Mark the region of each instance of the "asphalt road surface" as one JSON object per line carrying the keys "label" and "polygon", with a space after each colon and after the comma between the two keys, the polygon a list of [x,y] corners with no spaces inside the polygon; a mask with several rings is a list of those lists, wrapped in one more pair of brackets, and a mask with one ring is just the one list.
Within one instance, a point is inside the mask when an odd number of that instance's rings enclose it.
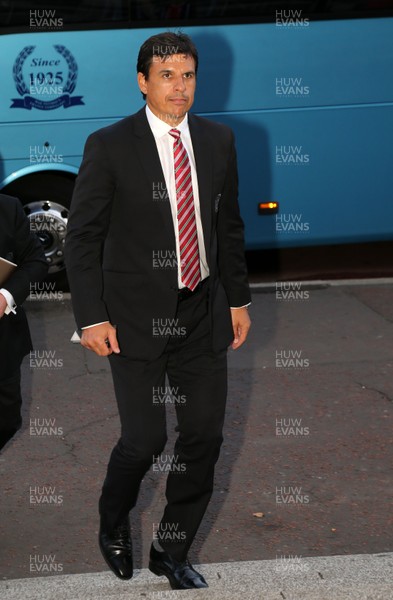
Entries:
{"label": "asphalt road surface", "polygon": [[[250,310],[253,326],[247,345],[235,352],[229,351],[229,393],[224,445],[218,465],[215,493],[190,554],[193,562],[207,564],[237,561],[282,561],[324,556],[385,553],[393,551],[392,521],[393,331],[393,281],[378,285],[272,286],[255,290]],[[97,503],[109,453],[119,434],[119,424],[107,361],[70,342],[74,324],[69,298],[60,295],[49,300],[26,302],[36,353],[26,358],[23,369],[24,423],[21,431],[0,455],[1,490],[0,571],[2,579],[26,578],[107,571],[97,545],[98,522]],[[137,509],[131,515],[136,567],[145,567],[155,524],[159,521],[164,504],[165,473],[150,471],[144,479]],[[172,452],[175,424],[173,410],[169,411],[167,456]]]}

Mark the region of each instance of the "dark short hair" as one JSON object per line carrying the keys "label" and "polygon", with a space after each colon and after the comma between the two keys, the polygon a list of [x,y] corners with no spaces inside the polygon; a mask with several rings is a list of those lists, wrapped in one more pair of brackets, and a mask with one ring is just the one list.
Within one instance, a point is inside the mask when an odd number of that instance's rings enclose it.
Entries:
{"label": "dark short hair", "polygon": [[[150,67],[154,57],[159,57],[165,61],[169,56],[179,54],[189,56],[193,58],[195,63],[195,73],[197,73],[198,65],[198,52],[191,38],[187,35],[183,33],[163,32],[152,36],[145,41],[140,48],[137,61],[137,72],[140,72],[148,79]],[[142,93],[143,98],[146,99],[146,95]]]}

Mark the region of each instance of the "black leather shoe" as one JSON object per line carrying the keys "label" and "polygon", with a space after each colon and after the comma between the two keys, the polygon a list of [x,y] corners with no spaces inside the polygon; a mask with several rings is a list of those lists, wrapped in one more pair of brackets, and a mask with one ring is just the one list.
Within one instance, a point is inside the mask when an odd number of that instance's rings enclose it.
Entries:
{"label": "black leather shoe", "polygon": [[99,535],[99,546],[103,556],[107,564],[117,577],[124,580],[131,579],[133,575],[133,567],[132,546],[129,521],[128,516],[125,521],[111,532],[106,532],[101,525]]}
{"label": "black leather shoe", "polygon": [[208,586],[203,576],[195,570],[187,559],[182,562],[177,561],[164,551],[162,552],[155,549],[152,544],[150,551],[149,569],[155,574],[159,576],[165,575],[168,579],[172,589],[186,589],[207,588]]}

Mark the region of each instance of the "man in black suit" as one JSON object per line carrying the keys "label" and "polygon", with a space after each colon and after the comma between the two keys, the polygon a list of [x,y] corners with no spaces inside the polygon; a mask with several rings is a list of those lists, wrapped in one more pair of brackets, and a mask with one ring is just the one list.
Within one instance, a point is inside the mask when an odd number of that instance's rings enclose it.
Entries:
{"label": "man in black suit", "polygon": [[21,305],[29,294],[31,283],[39,282],[46,276],[48,268],[43,248],[38,238],[30,229],[29,221],[25,214],[22,206],[18,199],[0,193],[0,257],[16,264],[17,268],[10,275],[0,286],[0,351],[1,355],[0,366],[0,449],[6,444],[21,426],[21,408],[22,400],[20,386],[20,368],[23,357],[33,349],[28,325],[25,313]]}
{"label": "man in black suit", "polygon": [[105,561],[119,578],[132,578],[132,554],[128,515],[136,503],[140,482],[166,444],[165,408],[167,376],[176,409],[179,435],[175,445],[175,460],[185,471],[180,475],[171,470],[167,480],[167,505],[151,546],[149,568],[158,575],[166,575],[173,589],[208,587],[204,579],[191,565],[186,557],[212,494],[214,469],[221,447],[227,385],[226,358],[228,345],[237,350],[245,340],[250,324],[247,308],[250,298],[244,254],[243,227],[237,200],[237,168],[233,134],[226,126],[189,114],[194,99],[198,54],[190,38],[184,34],[163,33],[148,39],[140,48],[137,67],[138,85],[148,105],[134,115],[92,134],[87,141],[71,207],[66,245],[66,260],[77,325],[83,330],[81,344],[102,356],[109,356],[121,422],[121,436],[111,455],[99,505],[101,519],[99,541]]}

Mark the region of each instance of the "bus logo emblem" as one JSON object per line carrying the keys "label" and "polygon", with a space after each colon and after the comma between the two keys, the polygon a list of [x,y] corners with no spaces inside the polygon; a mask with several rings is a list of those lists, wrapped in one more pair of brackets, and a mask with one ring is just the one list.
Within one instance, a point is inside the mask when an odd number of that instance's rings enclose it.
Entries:
{"label": "bus logo emblem", "polygon": [[13,68],[13,76],[16,88],[21,98],[13,98],[11,108],[20,108],[30,110],[34,108],[41,110],[52,110],[61,107],[68,108],[72,106],[85,105],[81,96],[72,96],[77,83],[78,67],[74,57],[70,51],[63,45],[53,45],[55,52],[43,57],[34,53],[36,46],[27,46],[23,48],[16,58]]}

